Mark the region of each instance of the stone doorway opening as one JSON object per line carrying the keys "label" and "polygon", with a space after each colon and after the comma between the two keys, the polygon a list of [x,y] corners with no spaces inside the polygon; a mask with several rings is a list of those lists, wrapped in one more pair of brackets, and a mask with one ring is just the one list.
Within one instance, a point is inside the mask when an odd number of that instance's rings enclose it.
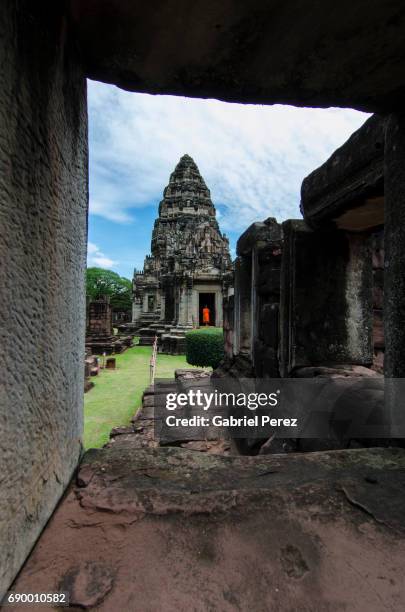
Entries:
{"label": "stone doorway opening", "polygon": [[153,312],[155,307],[155,296],[151,295],[148,295],[148,301],[147,305],[148,309],[148,312]]}
{"label": "stone doorway opening", "polygon": [[215,297],[215,292],[199,292],[199,325],[201,326],[205,325],[203,318],[203,309],[207,307],[209,310],[209,326],[216,326],[216,320]]}

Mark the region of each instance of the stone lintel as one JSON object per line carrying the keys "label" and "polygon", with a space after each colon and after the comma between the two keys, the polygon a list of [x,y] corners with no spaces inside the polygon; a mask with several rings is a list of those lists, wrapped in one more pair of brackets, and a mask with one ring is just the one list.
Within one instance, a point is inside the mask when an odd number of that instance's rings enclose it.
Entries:
{"label": "stone lintel", "polygon": [[208,4],[203,0],[195,0],[191,3],[167,0],[159,5],[122,0],[69,0],[71,19],[75,26],[87,77],[115,84],[128,90],[153,94],[171,94],[192,97],[221,99],[233,102],[263,104],[279,103],[310,107],[342,106],[375,112],[399,109],[404,106],[405,96],[403,81],[405,69],[405,55],[403,51],[403,15],[400,2],[370,2],[359,0],[355,3],[328,0],[318,3],[294,0],[277,3],[262,1],[228,3],[222,0]]}
{"label": "stone lintel", "polygon": [[[304,179],[301,190],[301,210],[307,223],[316,228],[334,221],[339,227],[339,219],[343,217],[340,226],[346,229],[360,230],[383,224],[384,204],[384,140],[386,119],[374,114],[321,166]],[[351,219],[347,214],[351,210]],[[358,211],[355,215],[352,210]]]}

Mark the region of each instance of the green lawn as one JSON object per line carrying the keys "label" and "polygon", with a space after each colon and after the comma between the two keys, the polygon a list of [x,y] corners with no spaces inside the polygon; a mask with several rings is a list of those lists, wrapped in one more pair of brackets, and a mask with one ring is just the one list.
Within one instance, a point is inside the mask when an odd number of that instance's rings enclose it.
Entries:
{"label": "green lawn", "polygon": [[[91,378],[95,385],[84,397],[84,445],[86,449],[100,447],[108,441],[110,430],[114,427],[127,425],[141,404],[142,393],[149,384],[149,362],[151,354],[151,347],[135,346],[116,356],[117,370],[101,370],[98,376]],[[156,378],[173,378],[175,369],[186,367],[192,367],[187,364],[185,356],[158,355],[157,359]]]}

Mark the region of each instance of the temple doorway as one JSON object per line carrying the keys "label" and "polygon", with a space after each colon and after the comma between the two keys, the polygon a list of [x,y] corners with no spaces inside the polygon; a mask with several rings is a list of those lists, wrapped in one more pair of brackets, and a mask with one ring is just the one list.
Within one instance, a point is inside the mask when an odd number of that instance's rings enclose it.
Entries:
{"label": "temple doorway", "polygon": [[199,293],[199,325],[202,326],[207,323],[204,323],[203,310],[207,307],[209,310],[209,326],[215,326],[216,322],[215,297],[214,291],[209,293]]}
{"label": "temple doorway", "polygon": [[155,297],[152,295],[148,295],[148,312],[153,312],[155,308]]}

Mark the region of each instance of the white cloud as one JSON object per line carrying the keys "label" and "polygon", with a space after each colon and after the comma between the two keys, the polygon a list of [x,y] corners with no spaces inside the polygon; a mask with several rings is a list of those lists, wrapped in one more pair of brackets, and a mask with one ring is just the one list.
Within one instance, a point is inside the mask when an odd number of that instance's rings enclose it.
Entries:
{"label": "white cloud", "polygon": [[97,267],[109,269],[116,265],[118,262],[107,257],[101,252],[99,248],[96,244],[89,242],[87,252],[87,263],[88,267]]}
{"label": "white cloud", "polygon": [[194,158],[211,191],[213,202],[221,207],[221,226],[225,229],[242,230],[252,221],[275,215],[280,220],[299,216],[299,195],[301,182],[306,175],[326,160],[367,118],[366,114],[348,109],[315,109],[280,106],[260,106],[229,104],[213,100],[194,100],[177,97],[129,93],[101,83],[89,82],[90,134],[91,139],[90,152],[91,169],[90,178],[90,211],[113,221],[127,223],[135,220],[134,209],[152,204],[157,207],[170,175],[180,156],[187,152]]}
{"label": "white cloud", "polygon": [[87,250],[88,256],[97,253],[99,250],[98,246],[93,243],[89,242],[88,241]]}

